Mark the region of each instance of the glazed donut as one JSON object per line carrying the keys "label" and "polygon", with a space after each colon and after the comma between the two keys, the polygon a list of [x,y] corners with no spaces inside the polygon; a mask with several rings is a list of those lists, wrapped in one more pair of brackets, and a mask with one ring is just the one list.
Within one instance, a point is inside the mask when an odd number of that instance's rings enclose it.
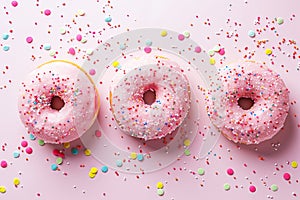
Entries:
{"label": "glazed donut", "polygon": [[186,117],[190,107],[190,90],[188,81],[186,77],[182,72],[177,64],[163,59],[159,59],[152,56],[145,56],[141,58],[133,58],[126,63],[122,63],[122,69],[118,71],[112,82],[110,92],[110,105],[115,119],[121,130],[134,137],[141,138],[145,140],[158,139],[164,137],[179,127]]}
{"label": "glazed donut", "polygon": [[78,66],[73,63],[67,61],[53,60],[42,65],[30,73],[26,80],[22,84],[18,107],[20,118],[22,122],[29,132],[48,143],[59,143],[68,142],[78,138],[79,137],[90,128],[95,119],[99,109],[99,96],[96,88],[94,84],[87,74]]}
{"label": "glazed donut", "polygon": [[251,144],[257,144],[266,140],[270,139],[280,131],[283,126],[289,110],[289,92],[284,82],[281,77],[266,66],[253,61],[243,61],[241,62],[232,64],[220,69],[220,73],[223,84],[223,92],[219,100],[214,101],[211,107],[208,107],[210,117],[213,123],[221,132],[224,136],[236,143]]}

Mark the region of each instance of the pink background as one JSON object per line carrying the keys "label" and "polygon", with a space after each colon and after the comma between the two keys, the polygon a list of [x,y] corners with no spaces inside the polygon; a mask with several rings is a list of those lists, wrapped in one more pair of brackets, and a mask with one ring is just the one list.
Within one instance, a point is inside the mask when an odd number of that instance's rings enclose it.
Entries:
{"label": "pink background", "polygon": [[[299,149],[299,116],[300,108],[296,105],[300,96],[297,82],[299,78],[299,57],[300,53],[298,49],[300,20],[299,19],[300,7],[298,1],[257,1],[253,0],[243,1],[198,1],[194,0],[176,1],[167,0],[161,1],[113,0],[109,3],[102,1],[65,1],[19,1],[18,7],[13,7],[10,1],[2,1],[0,9],[0,33],[10,33],[7,40],[0,39],[0,86],[7,85],[6,89],[0,90],[1,107],[0,122],[1,146],[0,159],[8,162],[8,168],[0,168],[0,185],[6,186],[7,192],[0,195],[0,199],[52,199],[57,198],[80,199],[176,199],[174,200],[207,198],[214,199],[220,198],[227,199],[297,199],[300,195],[299,189],[300,167],[294,169],[289,165],[292,160],[300,162]],[[200,139],[198,136],[190,147],[191,155],[182,157],[170,166],[156,172],[144,174],[134,174],[119,172],[111,169],[105,174],[100,171],[94,179],[90,179],[88,175],[90,168],[95,166],[100,169],[103,164],[89,156],[85,156],[82,148],[77,156],[71,155],[70,149],[65,149],[66,157],[63,164],[59,167],[60,171],[52,171],[50,166],[56,158],[51,151],[56,148],[63,149],[62,146],[46,145],[42,147],[35,141],[30,141],[26,132],[18,117],[17,106],[18,88],[24,76],[37,66],[53,58],[40,46],[48,42],[57,53],[56,58],[69,60],[81,65],[84,61],[84,50],[96,48],[98,40],[105,40],[112,35],[118,34],[127,30],[146,27],[167,28],[181,33],[186,30],[190,32],[192,37],[203,49],[208,50],[219,44],[226,50],[225,56],[215,55],[217,67],[243,58],[254,53],[251,59],[264,62],[281,75],[290,90],[291,107],[284,130],[270,141],[258,146],[238,146],[221,136],[211,154],[204,159],[198,159]],[[23,136],[33,149],[33,154],[21,153],[20,158],[13,158],[13,153],[20,145]],[[161,197],[156,194],[156,185],[158,181],[163,181],[165,194]],[[87,43],[82,44],[74,40],[78,33],[86,35]],[[13,177],[18,177],[22,183],[16,188],[13,184]],[[70,47],[76,47],[77,53],[73,56],[67,53]],[[266,48],[274,48],[272,56],[267,56],[264,52]],[[278,25],[274,20],[277,16],[284,19],[283,25]],[[291,174],[291,181],[283,180],[283,174],[287,172]],[[256,30],[256,37],[251,39],[248,35],[249,30]],[[200,167],[205,169],[205,175],[199,176],[196,171]],[[276,192],[270,191],[271,184],[276,184],[280,189]],[[109,14],[112,18],[111,27],[104,20]],[[85,16],[76,16],[78,9],[85,10]],[[250,185],[255,185],[257,192],[251,193],[248,189]],[[235,173],[230,177],[225,171],[231,167]],[[62,36],[59,32],[61,27],[65,27],[68,32]],[[226,182],[231,185],[230,191],[225,191],[223,186]],[[33,44],[25,43],[28,36],[33,36]],[[52,13],[47,17],[42,12],[46,9],[50,9]],[[257,47],[257,40],[269,40],[265,43]],[[10,50],[6,52],[1,49],[6,45],[10,46]],[[74,141],[70,146],[75,146],[81,142]],[[273,144],[281,145],[275,151]],[[297,44],[287,44],[294,39]],[[255,22],[260,16],[260,24]],[[297,59],[292,59],[294,51]],[[286,43],[280,43],[284,38]],[[7,71],[4,66],[10,67]]]}

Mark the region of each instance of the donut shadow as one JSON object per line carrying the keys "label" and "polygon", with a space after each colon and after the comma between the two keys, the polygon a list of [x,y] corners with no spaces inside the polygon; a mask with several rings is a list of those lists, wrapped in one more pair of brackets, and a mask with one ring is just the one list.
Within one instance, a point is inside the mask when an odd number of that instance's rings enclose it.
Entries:
{"label": "donut shadow", "polygon": [[244,149],[250,151],[260,154],[262,156],[272,157],[275,156],[279,156],[285,152],[290,148],[291,148],[292,144],[296,137],[296,129],[297,123],[295,119],[290,113],[294,113],[290,111],[287,117],[283,128],[272,138],[256,145],[255,144],[251,145],[240,144],[239,146]]}

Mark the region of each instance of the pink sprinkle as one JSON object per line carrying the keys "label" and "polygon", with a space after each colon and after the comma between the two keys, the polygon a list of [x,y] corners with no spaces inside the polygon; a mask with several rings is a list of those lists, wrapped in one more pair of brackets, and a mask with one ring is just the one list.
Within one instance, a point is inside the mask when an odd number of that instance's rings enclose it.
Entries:
{"label": "pink sprinkle", "polygon": [[7,166],[7,162],[4,160],[1,161],[1,166],[2,168],[6,168]]}
{"label": "pink sprinkle", "polygon": [[72,46],[70,49],[69,47],[69,52],[71,55],[75,55],[75,50]]}
{"label": "pink sprinkle", "polygon": [[228,169],[227,170],[227,174],[229,175],[233,175],[234,174],[234,170],[230,168]]}
{"label": "pink sprinkle", "polygon": [[200,46],[196,46],[194,51],[197,53],[200,53],[201,51],[201,47]]}
{"label": "pink sprinkle", "polygon": [[27,154],[32,154],[33,150],[31,147],[27,147],[25,151],[26,151]]}
{"label": "pink sprinkle", "polygon": [[220,56],[221,55],[224,55],[225,53],[224,47],[223,49],[222,47],[219,51]]}
{"label": "pink sprinkle", "polygon": [[28,43],[32,43],[33,42],[33,38],[29,36],[29,37],[26,38],[26,42]]}
{"label": "pink sprinkle", "polygon": [[76,37],[76,39],[77,41],[81,41],[82,39],[82,35],[78,34]]}
{"label": "pink sprinkle", "polygon": [[178,36],[178,40],[183,41],[185,38],[186,37],[182,34],[179,34]]}
{"label": "pink sprinkle", "polygon": [[97,137],[101,137],[101,131],[97,130],[95,132],[95,136]]}
{"label": "pink sprinkle", "polygon": [[17,1],[13,1],[12,0],[11,5],[14,7],[18,6],[18,2]]}
{"label": "pink sprinkle", "polygon": [[28,142],[26,141],[22,141],[21,144],[22,147],[27,147],[28,146]]}
{"label": "pink sprinkle", "polygon": [[249,188],[249,191],[253,193],[256,192],[256,187],[253,185],[252,184]]}
{"label": "pink sprinkle", "polygon": [[94,69],[90,69],[89,72],[90,75],[92,76],[96,74],[96,70]]}
{"label": "pink sprinkle", "polygon": [[283,178],[286,180],[290,180],[291,177],[289,173],[284,173]]}
{"label": "pink sprinkle", "polygon": [[152,50],[151,47],[145,47],[144,50],[146,53],[151,53]]}
{"label": "pink sprinkle", "polygon": [[47,17],[48,16],[51,14],[51,10],[47,9],[44,11],[44,13]]}

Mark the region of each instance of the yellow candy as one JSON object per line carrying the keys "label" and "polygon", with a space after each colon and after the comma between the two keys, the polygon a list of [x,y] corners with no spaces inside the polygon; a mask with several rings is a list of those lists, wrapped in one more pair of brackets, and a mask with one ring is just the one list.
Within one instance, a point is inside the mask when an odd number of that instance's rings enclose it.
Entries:
{"label": "yellow candy", "polygon": [[64,148],[69,148],[70,147],[70,143],[68,142],[63,144]]}
{"label": "yellow candy", "polygon": [[131,159],[135,160],[137,157],[137,153],[133,152],[132,152],[130,156],[131,158]]}
{"label": "yellow candy", "polygon": [[189,139],[185,139],[184,142],[184,146],[187,146],[185,147],[190,146],[191,142]]}
{"label": "yellow candy", "polygon": [[265,51],[266,55],[271,55],[272,54],[272,50],[270,49],[266,49]]}
{"label": "yellow candy", "polygon": [[295,161],[293,161],[292,160],[291,165],[293,168],[297,168],[298,167],[298,163]]}
{"label": "yellow candy", "polygon": [[94,167],[93,166],[90,170],[90,173],[96,174],[98,172],[98,168]]}
{"label": "yellow candy", "polygon": [[0,186],[0,193],[6,193],[6,187],[4,186]]}
{"label": "yellow candy", "polygon": [[86,149],[85,148],[84,153],[86,156],[90,156],[91,154],[91,150],[90,149]]}
{"label": "yellow candy", "polygon": [[89,176],[90,178],[94,178],[96,175],[96,173],[89,172]]}
{"label": "yellow candy", "polygon": [[160,34],[162,37],[168,36],[166,35],[168,34],[166,30],[162,30]]}
{"label": "yellow candy", "polygon": [[118,61],[114,61],[112,64],[113,67],[118,67],[120,63]]}
{"label": "yellow candy", "polygon": [[215,60],[214,58],[210,58],[209,62],[210,62],[211,65],[214,65],[216,61]]}
{"label": "yellow candy", "polygon": [[15,178],[13,180],[14,185],[16,186],[20,184],[20,180],[21,179]]}
{"label": "yellow candy", "polygon": [[164,186],[162,182],[158,182],[156,186],[157,186],[157,189],[162,189]]}

